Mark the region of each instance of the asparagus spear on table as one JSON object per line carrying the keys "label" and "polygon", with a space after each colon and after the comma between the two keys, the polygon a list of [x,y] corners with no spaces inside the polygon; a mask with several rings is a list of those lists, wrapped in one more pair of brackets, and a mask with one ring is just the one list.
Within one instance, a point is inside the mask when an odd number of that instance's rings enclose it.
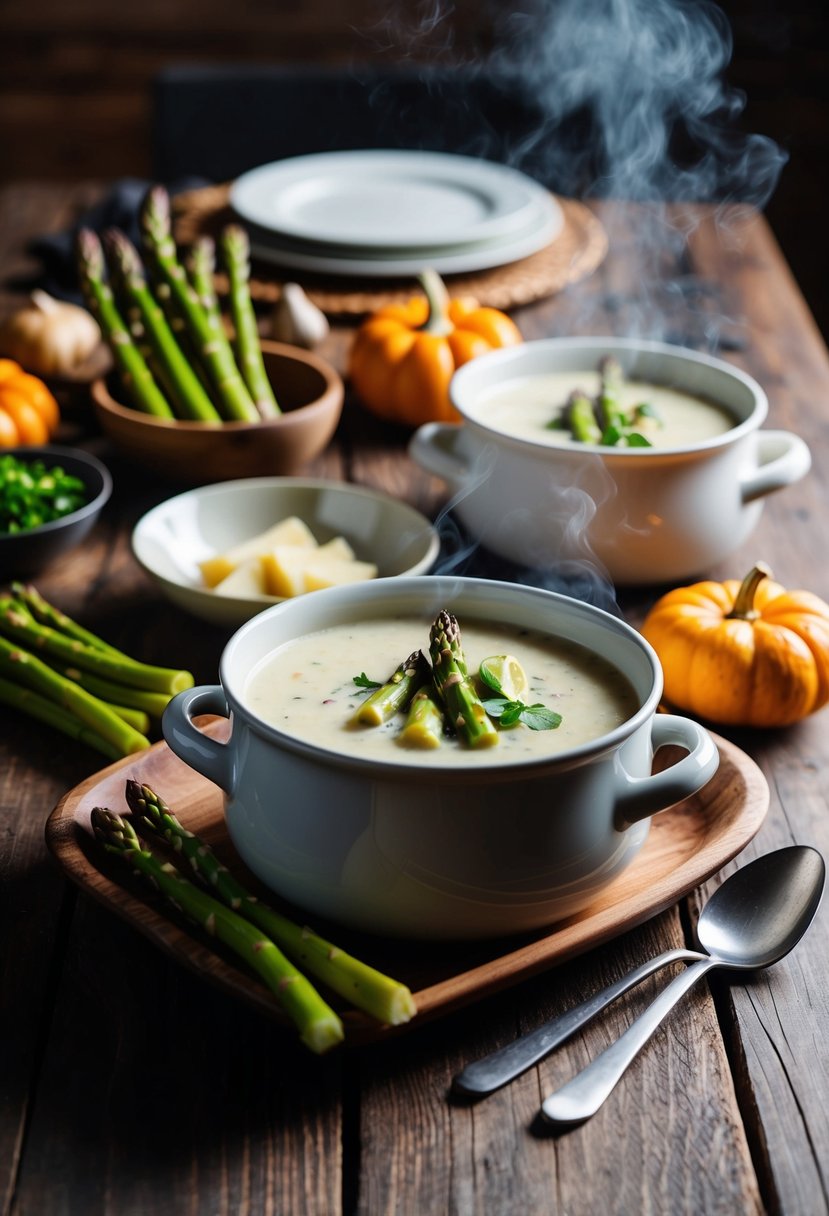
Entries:
{"label": "asparagus spear on table", "polygon": [[96,837],[106,850],[119,856],[153,885],[189,919],[227,946],[260,975],[298,1029],[303,1042],[319,1055],[342,1041],[344,1034],[341,1020],[279,949],[260,929],[197,887],[172,864],[159,861],[149,849],[143,848],[131,824],[125,819],[104,808],[96,807],[91,811],[91,822]]}
{"label": "asparagus spear on table", "polygon": [[174,694],[136,688],[99,677],[75,667],[62,665],[56,661],[52,664],[60,674],[73,681],[103,701],[116,704],[142,712],[153,718],[160,719]]}
{"label": "asparagus spear on table", "polygon": [[125,659],[130,658],[124,652],[120,651],[91,631],[82,626],[46,600],[34,585],[15,581],[11,585],[12,596],[26,607],[39,623],[49,626],[70,637],[87,645]]}
{"label": "asparagus spear on table", "polygon": [[105,741],[108,749],[105,754],[123,757],[148,747],[149,740],[124,721],[112,708],[70,680],[62,676],[36,656],[0,634],[0,678],[31,690],[75,717],[95,734]]}
{"label": "asparagus spear on table", "polygon": [[123,232],[111,228],[103,235],[104,248],[114,272],[118,292],[130,311],[134,312],[148,340],[152,353],[162,372],[164,382],[169,386],[169,393],[180,417],[191,420],[220,422],[221,418],[188,360],[182,351],[162,309],[149,290],[143,265],[136,249]]}
{"label": "asparagus spear on table", "polygon": [[187,671],[150,665],[87,645],[35,620],[24,604],[8,596],[0,596],[0,632],[62,662],[111,680],[146,690],[170,694],[192,687],[194,677]]}
{"label": "asparagus spear on table", "polygon": [[443,609],[434,622],[430,634],[430,649],[435,686],[446,707],[449,720],[459,735],[470,747],[477,748],[493,746],[499,742],[499,735],[467,677],[467,669],[462,647],[460,629],[456,618]]}
{"label": "asparagus spear on table", "polygon": [[77,259],[81,286],[89,308],[95,317],[111,350],[126,390],[135,408],[158,417],[173,419],[174,413],[168,401],[158,386],[148,365],[133,339],[115,303],[111,288],[104,279],[105,262],[101,244],[96,234],[88,229],[81,229],[77,239]]}
{"label": "asparagus spear on table", "polygon": [[146,247],[164,287],[168,290],[175,308],[181,313],[199,356],[210,376],[219,410],[226,418],[245,421],[257,421],[260,417],[233,356],[230,344],[223,332],[215,331],[179,260],[171,229],[169,197],[163,186],[154,186],[146,195],[140,211],[140,223]]}
{"label": "asparagus spear on table", "polygon": [[398,710],[404,709],[416,691],[429,679],[431,674],[429,664],[419,649],[414,652],[402,662],[382,685],[370,693],[362,703],[354,715],[354,721],[369,725],[380,725],[391,717]]}
{"label": "asparagus spear on table", "polygon": [[17,682],[0,677],[0,703],[37,720],[92,748],[111,760],[121,759],[125,753],[122,747],[117,746],[71,712],[56,702],[47,698]]}
{"label": "asparagus spear on table", "polygon": [[149,786],[128,779],[126,787],[126,801],[135,817],[138,830],[166,840],[186,859],[191,867],[229,907],[257,925],[297,963],[354,1005],[384,1023],[395,1025],[408,1021],[416,1011],[410,991],[406,986],[359,961],[306,928],[301,927],[262,903],[231,875],[203,840],[183,827],[167,805]]}
{"label": "asparagus spear on table", "polygon": [[250,247],[247,232],[238,224],[231,224],[224,229],[221,236],[221,250],[230,288],[230,309],[234,327],[236,359],[259,412],[263,418],[274,417],[281,413],[268,377],[262,355],[256,319],[249,288],[250,268]]}

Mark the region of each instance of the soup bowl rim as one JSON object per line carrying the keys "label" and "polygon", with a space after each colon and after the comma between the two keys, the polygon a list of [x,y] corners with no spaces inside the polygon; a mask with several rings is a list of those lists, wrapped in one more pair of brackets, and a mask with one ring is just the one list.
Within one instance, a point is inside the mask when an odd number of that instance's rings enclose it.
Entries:
{"label": "soup bowl rim", "polygon": [[[761,426],[768,416],[768,398],[760,384],[750,375],[734,365],[706,353],[656,340],[598,335],[533,339],[514,346],[488,352],[465,364],[453,374],[449,389],[452,402],[468,427],[479,431],[491,441],[550,459],[560,457],[571,459],[593,454],[611,462],[656,461],[662,458],[705,453],[732,445]],[[569,350],[613,354],[620,352],[660,356],[680,367],[687,363],[719,373],[740,384],[753,397],[753,406],[745,418],[723,432],[696,442],[670,446],[619,448],[592,443],[552,444],[510,434],[490,425],[476,413],[469,413],[482,392],[507,381],[503,368],[514,371],[514,379],[544,374],[544,370],[521,373],[520,366],[535,357],[561,354]],[[654,384],[689,392],[680,384],[652,380]],[[711,397],[714,403],[728,409],[728,405]],[[547,371],[561,370],[550,366]]]}
{"label": "soup bowl rim", "polygon": [[[492,613],[496,605],[515,595],[548,608],[554,603],[573,619],[590,618],[610,637],[614,634],[626,645],[636,648],[650,673],[650,686],[646,695],[636,694],[640,706],[617,727],[583,743],[551,755],[505,761],[487,761],[485,752],[474,768],[465,764],[456,767],[428,763],[428,752],[417,752],[418,761],[357,757],[297,737],[262,719],[245,701],[244,686],[250,672],[239,675],[231,669],[237,653],[251,634],[268,628],[269,621],[300,610],[292,599],[272,606],[242,625],[230,638],[222,654],[219,669],[221,690],[232,716],[240,716],[255,733],[275,745],[314,762],[383,781],[472,784],[529,779],[581,766],[616,750],[652,718],[662,695],[663,675],[657,655],[645,638],[626,622],[607,611],[558,592],[505,581],[447,575],[395,576],[319,591],[303,598],[308,608],[312,599],[319,604],[367,605],[359,620],[371,619],[371,605],[385,595],[400,600],[401,612],[419,610],[413,599],[432,589],[428,599],[439,600],[441,583],[457,593],[449,598],[449,606],[463,594],[480,598],[475,606],[484,611],[466,613],[469,617],[498,624],[509,623]],[[579,642],[619,670],[633,686],[633,681],[609,653]],[[553,638],[560,635],[539,625],[531,628]],[[317,625],[294,636],[300,637],[326,627]],[[485,598],[493,605],[487,613]]]}

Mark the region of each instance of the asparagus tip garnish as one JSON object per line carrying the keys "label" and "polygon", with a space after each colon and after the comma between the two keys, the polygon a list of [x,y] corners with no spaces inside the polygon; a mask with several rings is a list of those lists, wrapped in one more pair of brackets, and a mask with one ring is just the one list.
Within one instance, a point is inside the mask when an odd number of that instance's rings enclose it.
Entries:
{"label": "asparagus tip garnish", "polygon": [[430,649],[435,687],[445,704],[449,721],[470,747],[488,747],[498,744],[499,735],[467,677],[467,669],[462,647],[460,627],[456,618],[445,609],[438,614],[430,632]]}

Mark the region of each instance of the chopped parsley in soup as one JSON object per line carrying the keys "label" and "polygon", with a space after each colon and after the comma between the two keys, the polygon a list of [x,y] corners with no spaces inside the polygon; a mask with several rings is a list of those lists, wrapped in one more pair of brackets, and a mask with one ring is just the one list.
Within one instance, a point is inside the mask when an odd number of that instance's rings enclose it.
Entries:
{"label": "chopped parsley in soup", "polygon": [[630,682],[608,661],[583,646],[538,632],[465,618],[461,628],[451,613],[441,612],[433,625],[414,615],[341,624],[288,641],[261,660],[249,674],[242,698],[257,717],[288,735],[324,749],[360,759],[445,766],[511,763],[556,755],[604,735],[626,722],[640,706]]}

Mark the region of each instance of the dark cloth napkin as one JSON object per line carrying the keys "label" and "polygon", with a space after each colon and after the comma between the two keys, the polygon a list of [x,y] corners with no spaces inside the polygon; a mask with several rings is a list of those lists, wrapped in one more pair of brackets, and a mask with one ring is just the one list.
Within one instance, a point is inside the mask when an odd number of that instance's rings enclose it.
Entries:
{"label": "dark cloth napkin", "polygon": [[[27,245],[27,253],[41,264],[41,269],[24,283],[13,284],[28,291],[37,286],[57,298],[77,303],[82,303],[75,262],[75,241],[78,231],[84,227],[100,232],[112,227],[120,228],[135,244],[140,246],[140,236],[138,228],[138,212],[145,194],[154,182],[133,178],[118,180],[108,193],[79,217],[72,227],[60,232],[44,234],[33,238]],[[182,191],[199,188],[209,184],[204,178],[185,178],[166,185],[171,196]]]}

